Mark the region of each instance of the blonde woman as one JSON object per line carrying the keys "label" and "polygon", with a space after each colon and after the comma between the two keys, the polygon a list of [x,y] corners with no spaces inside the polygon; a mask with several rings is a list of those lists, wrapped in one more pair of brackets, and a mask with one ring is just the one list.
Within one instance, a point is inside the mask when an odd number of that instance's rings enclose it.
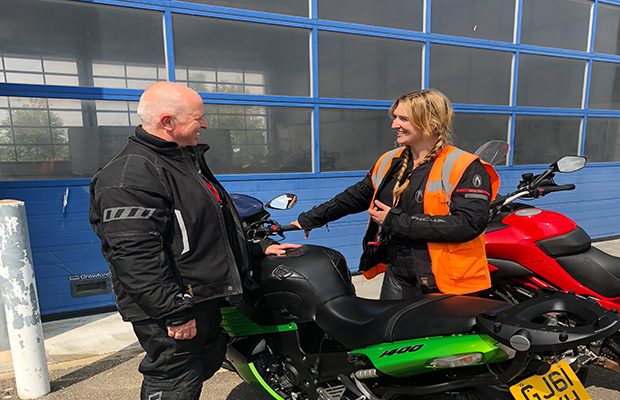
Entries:
{"label": "blonde woman", "polygon": [[360,269],[369,280],[385,270],[380,299],[416,299],[426,293],[439,292],[450,294],[472,294],[490,287],[490,279],[485,253],[483,232],[487,225],[489,203],[495,196],[499,187],[499,178],[493,168],[474,155],[452,146],[451,133],[453,110],[450,101],[439,91],[431,89],[411,92],[398,98],[389,109],[398,147],[380,156],[365,178],[328,201],[300,214],[295,224],[308,231],[347,215],[367,210],[370,216],[368,228],[364,238]]}

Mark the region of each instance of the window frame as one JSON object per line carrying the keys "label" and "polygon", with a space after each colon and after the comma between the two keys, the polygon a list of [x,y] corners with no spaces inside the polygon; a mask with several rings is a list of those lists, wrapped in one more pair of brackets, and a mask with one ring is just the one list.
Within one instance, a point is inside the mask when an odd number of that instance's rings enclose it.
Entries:
{"label": "window frame", "polygon": [[[507,134],[511,148],[507,168],[513,167],[514,129],[516,116],[525,114],[555,116],[576,116],[582,119],[578,151],[583,156],[588,117],[620,118],[620,110],[589,109],[588,102],[591,79],[592,63],[597,61],[620,65],[620,55],[597,53],[593,51],[597,25],[597,5],[614,6],[620,7],[620,0],[595,0],[590,17],[590,23],[587,52],[531,45],[521,43],[522,9],[518,0],[515,15],[513,43],[432,33],[430,1],[425,2],[425,14],[423,31],[415,31],[318,19],[318,0],[309,0],[309,15],[305,17],[248,10],[179,1],[163,2],[159,0],[128,0],[121,3],[116,0],[75,0],[78,3],[113,6],[161,12],[164,35],[164,44],[167,78],[171,81],[176,81],[174,50],[172,32],[172,14],[175,13],[306,29],[310,29],[310,96],[277,96],[271,95],[215,93],[199,92],[205,104],[262,105],[280,107],[308,107],[313,110],[312,125],[312,147],[313,171],[308,173],[283,174],[219,175],[223,181],[316,177],[359,176],[366,171],[321,172],[320,167],[320,143],[319,112],[320,108],[389,109],[391,102],[386,100],[340,99],[325,98],[320,96],[318,84],[318,32],[325,31],[413,41],[422,43],[424,47],[422,65],[422,88],[429,88],[430,44],[440,44],[510,52],[514,55],[510,86],[510,102],[506,105],[479,105],[454,103],[455,112],[498,113],[511,115]],[[530,107],[516,105],[520,54],[528,54],[584,60],[586,64],[581,108]],[[81,87],[7,83],[0,79],[0,96],[35,97],[99,100],[139,100],[142,90],[134,89]],[[88,180],[72,179],[63,182],[70,185],[82,185]],[[59,184],[58,180],[42,180],[37,183]],[[22,183],[27,186],[33,184],[29,181]],[[604,165],[614,165],[612,161]],[[21,182],[9,181],[14,184]]]}

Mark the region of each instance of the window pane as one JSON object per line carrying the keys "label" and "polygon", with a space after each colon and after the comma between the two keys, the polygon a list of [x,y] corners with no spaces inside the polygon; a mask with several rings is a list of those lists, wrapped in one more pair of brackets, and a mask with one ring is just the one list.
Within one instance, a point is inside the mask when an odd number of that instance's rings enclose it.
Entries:
{"label": "window pane", "polygon": [[321,150],[321,171],[368,170],[382,153],[394,147],[395,135],[390,127],[391,121],[387,110],[343,110],[321,109],[319,114],[321,138],[320,144]]}
{"label": "window pane", "polygon": [[593,2],[588,0],[523,0],[523,7],[521,41],[528,44],[586,51],[589,30],[590,10]]}
{"label": "window pane", "polygon": [[[7,127],[0,127],[0,144],[12,144],[13,142],[13,136],[12,129]],[[0,117],[0,123],[3,121],[7,121],[1,116]]]}
{"label": "window pane", "polygon": [[495,104],[504,105],[509,103],[512,53],[443,45],[431,45],[430,56],[430,86],[444,92],[454,103],[487,104]]}
{"label": "window pane", "polygon": [[21,71],[38,72],[42,72],[42,65],[40,59],[32,59],[12,57],[5,57],[4,60],[5,69],[8,70]]}
{"label": "window pane", "polygon": [[601,53],[616,54],[620,54],[620,44],[619,40],[620,36],[620,7],[599,3],[598,4],[594,50]]}
{"label": "window pane", "polygon": [[[15,161],[16,160],[16,156],[15,149],[13,146],[0,146],[0,163],[5,162]],[[0,178],[4,178],[3,174],[4,173],[0,172]]]}
{"label": "window pane", "polygon": [[588,107],[596,109],[620,109],[620,64],[616,64],[600,62],[592,62],[592,68]]}
{"label": "window pane", "polygon": [[433,0],[431,4],[431,30],[436,33],[509,42],[513,42],[515,0],[471,0],[465,1],[443,0]]}
{"label": "window pane", "polygon": [[[39,128],[34,127],[22,128],[15,127],[13,130],[15,137],[15,144],[47,144],[51,143],[51,131],[49,127]],[[22,117],[27,119],[27,116]]]}
{"label": "window pane", "polygon": [[394,99],[405,93],[421,88],[422,43],[390,39],[326,32],[319,32],[319,92],[322,97],[379,99]]}
{"label": "window pane", "polygon": [[598,162],[603,162],[620,161],[620,119],[614,118],[594,118],[590,117],[587,121],[586,138],[585,143],[584,154],[589,161]]}
{"label": "window pane", "polygon": [[383,26],[409,30],[422,31],[423,27],[423,0],[318,0],[318,10],[319,18],[324,19],[371,25]]}
{"label": "window pane", "polygon": [[[129,107],[127,102],[100,101],[61,99],[50,99],[9,97],[5,103],[0,102],[0,164],[1,178],[5,180],[16,180],[74,178],[90,177],[122,148],[134,129],[127,124]],[[106,114],[106,109],[112,108],[116,117],[123,114],[125,123],[118,123],[120,117],[112,122],[101,117]]]}
{"label": "window pane", "polygon": [[[69,2],[59,2],[43,0],[4,0],[2,13],[0,13],[0,59],[4,58],[4,67],[7,83],[30,83],[75,86],[106,86],[110,79],[115,79],[113,87],[127,88],[127,67],[149,72],[149,83],[165,79],[165,75],[157,75],[158,67],[164,67],[164,51],[161,13],[134,9]],[[116,69],[102,71],[97,65],[114,65]]]}
{"label": "window pane", "polygon": [[514,146],[514,164],[550,164],[565,155],[577,155],[579,137],[579,133],[581,118],[575,117],[556,117],[523,115],[516,117]]}
{"label": "window pane", "polygon": [[[177,67],[177,73],[180,77],[187,76],[188,80],[181,80],[198,91],[236,93],[255,93],[257,86],[263,94],[279,95],[308,96],[310,86],[309,53],[309,31],[304,29],[271,26],[182,15],[173,15],[173,29],[175,41],[175,60]],[[179,74],[179,70],[184,70],[184,74]]]}
{"label": "window pane", "polygon": [[258,11],[270,12],[302,16],[308,16],[309,5],[308,4],[308,0],[185,0],[195,3],[228,7]]}
{"label": "window pane", "polygon": [[40,84],[40,85],[44,84],[44,80],[42,75],[33,74],[19,73],[7,72],[5,76],[6,76],[6,82],[9,83],[32,84]]}
{"label": "window pane", "polygon": [[206,105],[205,111],[209,126],[208,130],[201,135],[201,141],[209,144],[211,149],[206,156],[209,166],[215,173],[222,174],[283,173],[302,172],[312,172],[311,133],[311,120],[312,110],[303,108],[289,108],[258,106]]}
{"label": "window pane", "polygon": [[519,62],[518,95],[517,105],[524,106],[558,107],[581,108],[582,95],[585,61],[581,60],[550,57],[526,54],[521,54]]}
{"label": "window pane", "polygon": [[454,118],[453,129],[455,141],[455,145],[462,149],[473,153],[483,144],[492,140],[496,140],[507,141],[508,135],[508,123],[510,119],[510,115],[483,114],[461,113],[456,113]]}

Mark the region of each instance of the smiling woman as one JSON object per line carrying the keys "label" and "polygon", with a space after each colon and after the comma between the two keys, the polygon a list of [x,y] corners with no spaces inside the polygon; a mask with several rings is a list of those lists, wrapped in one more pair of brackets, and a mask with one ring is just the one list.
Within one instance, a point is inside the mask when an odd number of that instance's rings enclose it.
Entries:
{"label": "smiling woman", "polygon": [[400,147],[382,154],[364,178],[330,200],[300,215],[294,224],[307,231],[350,214],[368,209],[370,221],[363,240],[363,251],[359,269],[370,279],[385,271],[380,299],[417,299],[430,292],[457,294],[473,293],[490,287],[490,278],[484,250],[485,245],[483,232],[487,224],[489,203],[495,196],[499,187],[499,178],[493,167],[472,154],[451,146],[452,106],[448,98],[436,89],[414,91],[399,97],[389,110],[393,118],[391,128],[396,132],[396,142]]}

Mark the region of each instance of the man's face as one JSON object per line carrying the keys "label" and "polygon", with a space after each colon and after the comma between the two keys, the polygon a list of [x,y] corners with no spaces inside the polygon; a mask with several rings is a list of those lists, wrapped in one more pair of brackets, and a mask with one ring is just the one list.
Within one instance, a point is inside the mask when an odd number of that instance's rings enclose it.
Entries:
{"label": "man's face", "polygon": [[183,146],[197,146],[200,136],[200,129],[207,129],[207,122],[205,118],[203,106],[201,99],[197,98],[190,101],[186,110],[173,118],[174,128],[172,132],[172,135],[178,145]]}

